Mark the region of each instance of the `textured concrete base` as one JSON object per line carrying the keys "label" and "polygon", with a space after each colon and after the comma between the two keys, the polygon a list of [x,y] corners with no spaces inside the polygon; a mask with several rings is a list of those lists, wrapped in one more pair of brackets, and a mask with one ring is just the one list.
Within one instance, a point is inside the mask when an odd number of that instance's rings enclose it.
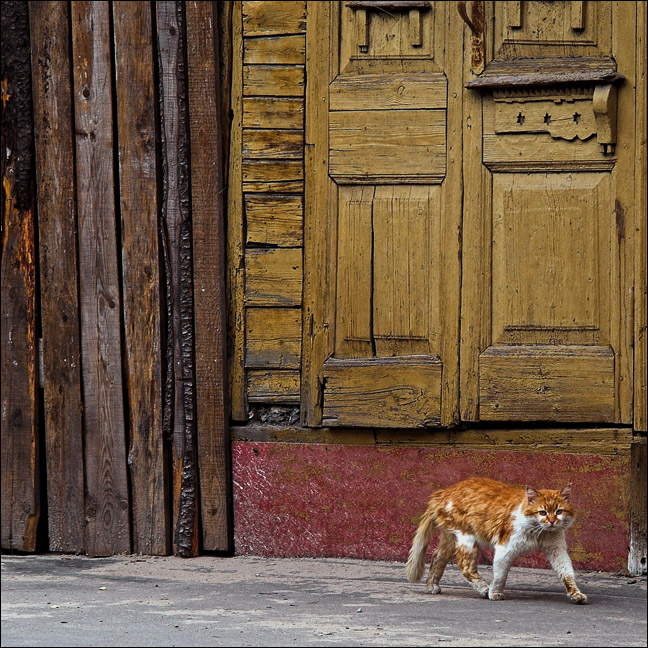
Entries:
{"label": "textured concrete base", "polygon": [[[588,606],[571,604],[554,572],[514,567],[511,571],[504,601],[495,602],[481,598],[452,565],[447,568],[440,595],[427,595],[423,584],[411,584],[405,579],[405,564],[345,559],[271,559],[255,557],[216,558],[203,556],[195,559],[118,557],[97,559],[48,556],[2,557],[2,646],[472,646],[646,646],[646,578],[626,578],[595,572],[579,572],[576,579],[589,598]],[[483,568],[484,577],[490,579],[490,568]]]}
{"label": "textured concrete base", "polygon": [[[235,547],[237,554],[285,557],[348,557],[381,560],[405,560],[420,516],[432,491],[471,476],[484,476],[520,485],[529,484],[539,488],[561,488],[569,482],[573,483],[573,498],[578,518],[568,533],[570,553],[576,568],[616,571],[626,568],[628,552],[628,509],[630,464],[628,456],[544,453],[535,452],[285,443],[235,442],[233,446],[233,482],[235,525]],[[535,554],[517,561],[518,565],[549,567],[543,556]]]}

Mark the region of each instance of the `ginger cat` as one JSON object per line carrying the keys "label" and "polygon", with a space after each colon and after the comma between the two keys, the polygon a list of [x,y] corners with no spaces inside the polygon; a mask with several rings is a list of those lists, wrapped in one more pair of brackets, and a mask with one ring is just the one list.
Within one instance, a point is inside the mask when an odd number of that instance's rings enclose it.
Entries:
{"label": "ginger cat", "polygon": [[[407,576],[411,582],[419,582],[425,569],[426,551],[434,530],[438,526],[441,534],[438,546],[433,555],[426,584],[428,589],[435,594],[440,593],[439,583],[447,563],[454,555],[461,572],[479,594],[492,600],[501,600],[510,566],[516,557],[541,549],[563,582],[568,596],[575,604],[587,603],[587,598],[576,585],[572,564],[567,551],[565,531],[573,522],[574,512],[570,502],[571,484],[560,490],[537,490],[531,487],[519,488],[486,478],[471,478],[435,492],[432,496],[415,535],[407,563]],[[490,545],[494,547],[493,580],[490,587],[477,572],[479,545]]]}

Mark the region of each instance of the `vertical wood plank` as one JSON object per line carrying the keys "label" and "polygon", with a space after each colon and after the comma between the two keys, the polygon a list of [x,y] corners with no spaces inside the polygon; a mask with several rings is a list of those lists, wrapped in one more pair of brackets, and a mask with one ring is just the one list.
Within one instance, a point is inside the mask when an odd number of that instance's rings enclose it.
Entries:
{"label": "vertical wood plank", "polygon": [[42,333],[43,343],[43,361],[49,545],[50,551],[82,553],[85,547],[83,437],[77,253],[74,171],[74,142],[70,69],[69,7],[67,2],[38,2],[29,4],[32,44],[32,67],[39,235]]}
{"label": "vertical wood plank", "polygon": [[223,551],[232,550],[233,536],[231,526],[229,448],[226,369],[225,220],[223,196],[223,162],[220,101],[220,76],[217,56],[219,51],[218,22],[214,3],[186,2],[189,111],[191,142],[191,175],[196,363],[198,445],[202,539],[202,549]]}
{"label": "vertical wood plank", "polygon": [[[618,308],[613,310],[615,320],[610,323],[612,345],[615,350],[615,384],[618,396],[617,420],[624,423],[633,423],[633,390],[632,386],[634,363],[633,345],[634,329],[634,310],[633,289],[635,266],[634,260],[635,248],[634,224],[638,216],[635,200],[635,182],[633,176],[636,160],[635,154],[636,130],[631,126],[635,115],[637,95],[632,85],[618,93],[618,121],[621,126],[618,130],[616,151],[617,161],[614,172],[616,176],[615,214],[616,220],[616,239],[618,243],[618,277],[615,288],[618,292]],[[634,79],[637,65],[635,44],[632,37],[636,35],[637,4],[620,1],[613,4],[612,21],[613,48],[618,71],[628,79]]]}
{"label": "vertical wood plank", "polygon": [[628,561],[628,571],[633,574],[646,574],[647,568],[647,514],[646,510],[647,502],[647,448],[646,439],[644,438],[631,443],[631,475],[629,511],[630,515],[630,541]]}
{"label": "vertical wood plank", "polygon": [[648,364],[648,201],[646,177],[648,173],[647,154],[647,63],[645,55],[648,37],[647,28],[647,6],[645,2],[637,2],[636,72],[636,83],[637,95],[635,103],[636,112],[635,119],[635,149],[638,153],[635,157],[635,206],[636,212],[635,285],[634,362],[634,429],[644,431],[648,430],[648,378],[646,374]]}
{"label": "vertical wood plank", "polygon": [[162,372],[161,361],[157,181],[154,79],[151,14],[150,2],[113,2],[119,170],[119,190],[122,227],[122,255],[126,366],[130,432],[129,462],[132,490],[133,552],[151,555],[165,555],[170,553],[170,522],[168,494],[168,481],[162,425]]}
{"label": "vertical wood plank", "polygon": [[35,551],[36,533],[40,510],[39,492],[37,330],[36,262],[32,149],[33,145],[29,22],[27,2],[3,2],[0,33],[3,47],[0,74],[2,105],[0,128],[2,152],[0,156],[4,199],[1,236],[2,248],[0,275],[1,311],[1,435],[2,445],[1,496],[1,547],[12,550]]}
{"label": "vertical wood plank", "polygon": [[[479,387],[478,383],[479,353],[489,345],[491,289],[489,280],[491,263],[491,187],[492,181],[490,172],[482,163],[482,97],[480,93],[464,90],[463,136],[463,178],[467,179],[463,199],[462,268],[461,293],[460,390],[460,416],[462,420],[473,421],[479,419]],[[473,77],[469,51],[464,57],[464,82]],[[487,5],[485,24],[492,25],[492,7]]]}
{"label": "vertical wood plank", "polygon": [[228,219],[227,230],[228,252],[228,281],[229,297],[228,304],[229,334],[228,347],[230,351],[228,362],[231,403],[231,415],[234,420],[247,421],[247,402],[244,358],[245,350],[244,278],[245,276],[242,184],[243,180],[242,153],[243,91],[243,71],[242,2],[233,2],[232,31],[232,72],[231,95],[233,118],[231,129],[228,181]]}
{"label": "vertical wood plank", "polygon": [[112,105],[109,2],[72,2],[73,65],[76,131],[76,156],[82,349],[86,482],[86,552],[95,556],[131,551],[128,482],[127,478],[121,354],[119,277],[114,195]]}
{"label": "vertical wood plank", "polygon": [[167,358],[164,403],[164,427],[173,438],[173,502],[174,552],[179,555],[188,556],[198,553],[197,477],[195,435],[195,400],[191,207],[189,168],[189,148],[184,10],[182,2],[169,1],[156,3],[159,68],[162,157],[162,234],[166,284]]}
{"label": "vertical wood plank", "polygon": [[305,156],[305,175],[311,180],[306,184],[304,203],[304,275],[301,412],[302,424],[312,426],[319,425],[322,419],[320,366],[332,351],[334,332],[332,328],[334,322],[331,311],[334,306],[334,293],[329,270],[325,263],[337,233],[333,231],[327,235],[327,229],[336,229],[322,227],[323,215],[329,200],[328,157],[328,124],[331,34],[325,26],[330,24],[331,3],[308,2],[306,73],[309,80],[306,89]]}

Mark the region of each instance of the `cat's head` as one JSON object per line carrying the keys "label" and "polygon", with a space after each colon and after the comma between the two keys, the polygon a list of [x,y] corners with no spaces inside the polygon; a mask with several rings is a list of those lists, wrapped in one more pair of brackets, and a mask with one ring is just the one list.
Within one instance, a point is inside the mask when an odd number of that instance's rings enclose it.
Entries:
{"label": "cat's head", "polygon": [[561,490],[537,490],[530,486],[525,487],[527,500],[524,512],[526,516],[534,521],[534,526],[545,531],[563,530],[568,528],[573,522],[575,513],[570,501],[572,487],[571,482]]}

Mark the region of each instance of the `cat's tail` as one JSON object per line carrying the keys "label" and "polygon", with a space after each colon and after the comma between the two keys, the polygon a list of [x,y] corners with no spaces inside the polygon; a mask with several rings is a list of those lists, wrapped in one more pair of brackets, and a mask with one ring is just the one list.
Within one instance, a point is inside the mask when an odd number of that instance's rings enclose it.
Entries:
{"label": "cat's tail", "polygon": [[423,575],[425,567],[426,552],[433,533],[436,526],[434,510],[430,506],[423,516],[416,532],[407,562],[407,577],[412,582],[419,582]]}

